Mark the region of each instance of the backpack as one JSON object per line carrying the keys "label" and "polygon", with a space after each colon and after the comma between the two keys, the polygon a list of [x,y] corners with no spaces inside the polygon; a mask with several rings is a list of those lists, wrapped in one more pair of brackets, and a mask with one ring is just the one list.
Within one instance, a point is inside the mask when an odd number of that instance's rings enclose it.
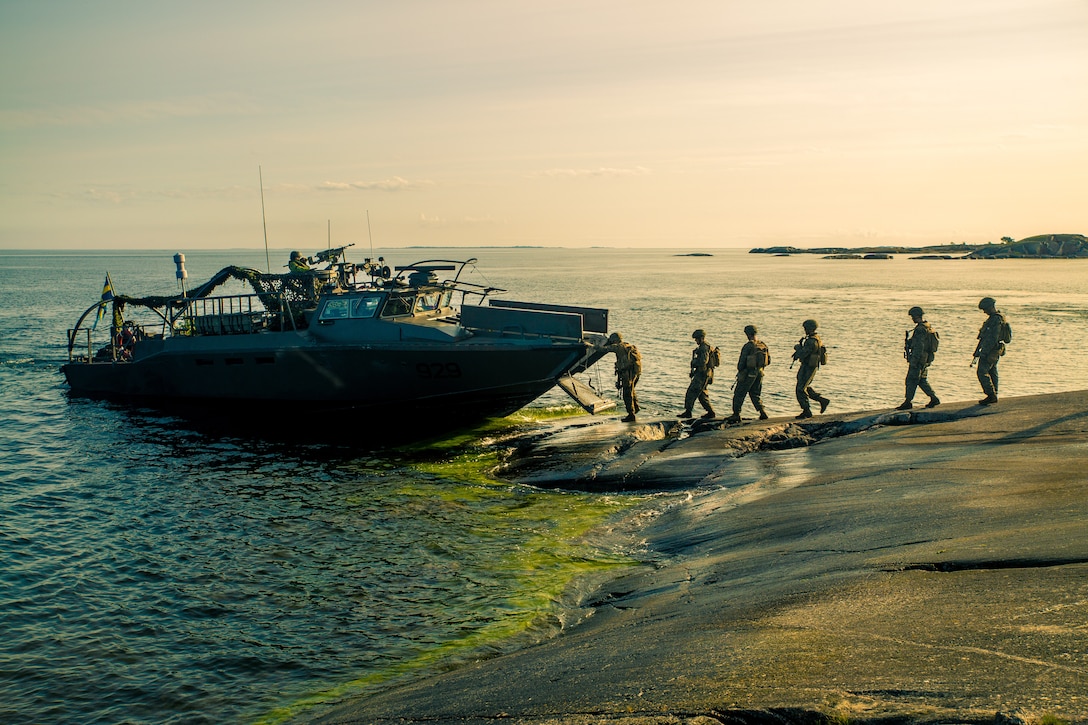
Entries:
{"label": "backpack", "polygon": [[1010,343],[1012,339],[1011,327],[1008,322],[1002,319],[1000,330],[1000,341],[1006,343]]}
{"label": "backpack", "polygon": [[931,355],[938,351],[939,344],[939,333],[935,330],[930,329],[928,337],[928,351]]}
{"label": "backpack", "polygon": [[628,344],[624,344],[624,347],[627,357],[625,369],[633,370],[635,374],[640,374],[642,370],[641,356],[639,351],[635,346]]}
{"label": "backpack", "polygon": [[795,347],[794,359],[813,368],[827,364],[827,349],[822,343],[817,340],[819,348],[807,356],[803,359],[797,356],[802,350],[808,337],[801,339]]}
{"label": "backpack", "polygon": [[754,351],[748,355],[745,364],[748,370],[756,370],[765,368],[770,362],[769,348],[761,341],[754,342]]}
{"label": "backpack", "polygon": [[719,366],[721,361],[719,347],[714,347],[710,349],[708,356],[707,367],[711,370]]}

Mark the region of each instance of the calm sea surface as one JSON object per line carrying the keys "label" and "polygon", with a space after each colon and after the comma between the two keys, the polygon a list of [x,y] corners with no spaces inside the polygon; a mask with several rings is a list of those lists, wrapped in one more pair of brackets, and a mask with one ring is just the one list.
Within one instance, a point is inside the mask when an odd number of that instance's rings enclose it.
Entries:
{"label": "calm sea surface", "polygon": [[[174,293],[173,252],[0,253],[0,721],[8,723],[209,723],[289,720],[335,698],[367,691],[400,676],[549,634],[576,616],[562,595],[572,578],[621,566],[647,554],[604,532],[629,513],[660,507],[688,492],[639,495],[544,491],[493,480],[485,474],[497,459],[492,442],[565,402],[552,392],[531,409],[470,436],[395,450],[265,440],[248,430],[213,430],[150,410],[68,397],[59,366],[66,358],[65,331],[98,296],[107,270],[120,294]],[[795,414],[789,356],[805,318],[816,318],[831,358],[814,383],[838,411],[893,407],[903,399],[905,310],[921,304],[943,340],[929,378],[943,401],[976,399],[981,394],[969,364],[980,324],[979,297],[994,296],[1014,327],[1014,340],[1001,366],[1001,393],[1010,396],[1088,388],[1082,349],[1088,337],[1088,260],[823,260],[814,256],[770,257],[730,249],[695,258],[661,250],[413,249],[375,251],[397,265],[425,259],[479,257],[479,269],[467,280],[505,288],[517,299],[608,307],[612,326],[643,351],[642,415],[671,416],[680,411],[693,330],[700,326],[732,366],[747,323],[756,323],[774,358],[764,387],[771,416]],[[264,250],[202,251],[186,251],[192,284],[229,264],[266,268]],[[719,414],[729,413],[727,373],[710,390]],[[315,429],[320,420],[273,421],[279,430]],[[611,392],[610,359],[601,368],[600,385]],[[273,252],[274,267],[286,261],[287,249]]]}

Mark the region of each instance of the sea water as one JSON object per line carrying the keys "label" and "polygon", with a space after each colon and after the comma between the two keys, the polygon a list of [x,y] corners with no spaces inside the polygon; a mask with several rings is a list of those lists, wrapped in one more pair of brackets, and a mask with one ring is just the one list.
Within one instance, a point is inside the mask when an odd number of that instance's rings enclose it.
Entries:
{"label": "sea water", "polygon": [[[214,430],[149,409],[70,397],[58,368],[67,359],[66,331],[98,297],[107,271],[121,295],[175,293],[173,252],[185,252],[192,285],[230,264],[280,271],[288,250],[250,251],[0,252],[0,720],[5,722],[160,723],[277,722],[304,716],[326,702],[369,691],[400,678],[550,635],[580,616],[568,596],[570,584],[652,555],[625,537],[603,535],[636,512],[652,511],[692,492],[637,494],[541,490],[493,479],[502,439],[566,404],[561,393],[551,392],[529,409],[469,434],[396,449],[313,442],[320,419],[256,420],[252,429]],[[429,259],[480,259],[465,280],[508,290],[495,296],[609,308],[611,327],[642,350],[641,416],[672,417],[681,409],[694,328],[702,328],[725,360],[709,394],[720,416],[729,413],[731,373],[748,324],[755,324],[772,351],[763,397],[772,417],[797,413],[789,356],[807,318],[816,319],[831,356],[813,386],[832,401],[830,412],[893,407],[903,399],[903,332],[912,326],[906,310],[920,304],[942,338],[929,378],[943,401],[971,400],[982,394],[969,364],[983,316],[978,298],[993,295],[1014,329],[1014,339],[1000,365],[1002,397],[1088,388],[1081,348],[1088,337],[1088,260],[827,260],[811,255],[777,257],[727,250],[511,249],[375,249],[394,265]],[[610,358],[586,379],[613,395]],[[270,424],[283,436],[260,436]]]}

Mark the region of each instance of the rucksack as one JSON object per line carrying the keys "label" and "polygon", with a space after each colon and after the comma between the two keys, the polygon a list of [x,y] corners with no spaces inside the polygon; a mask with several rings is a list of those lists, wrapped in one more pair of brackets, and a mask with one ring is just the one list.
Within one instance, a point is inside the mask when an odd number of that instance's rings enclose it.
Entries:
{"label": "rucksack", "polygon": [[936,353],[939,347],[939,333],[935,330],[927,326],[926,329],[927,333],[926,350],[932,361],[932,356]]}
{"label": "rucksack", "polygon": [[1011,327],[1008,322],[1002,319],[1000,331],[1000,340],[1005,343],[1010,343],[1012,339]]}
{"label": "rucksack", "polygon": [[828,358],[827,349],[821,342],[818,355],[819,365],[822,366],[827,365]]}
{"label": "rucksack", "polygon": [[747,368],[751,370],[762,369],[766,367],[770,361],[769,350],[766,345],[761,340],[754,342],[754,351],[748,355],[745,363]]}
{"label": "rucksack", "polygon": [[707,365],[708,368],[713,369],[719,366],[721,361],[720,352],[718,347],[714,347],[709,350]]}
{"label": "rucksack", "polygon": [[628,344],[624,344],[624,347],[627,354],[627,361],[626,369],[632,369],[636,374],[640,374],[642,370],[641,357],[640,353],[635,346]]}

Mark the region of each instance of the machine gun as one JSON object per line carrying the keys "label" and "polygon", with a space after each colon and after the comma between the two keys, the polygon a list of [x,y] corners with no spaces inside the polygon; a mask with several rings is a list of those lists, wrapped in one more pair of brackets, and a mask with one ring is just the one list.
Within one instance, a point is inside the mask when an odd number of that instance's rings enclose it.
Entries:
{"label": "machine gun", "polygon": [[343,255],[346,248],[354,245],[354,242],[340,247],[328,249],[316,252],[311,258],[314,263],[322,263],[335,264]]}

